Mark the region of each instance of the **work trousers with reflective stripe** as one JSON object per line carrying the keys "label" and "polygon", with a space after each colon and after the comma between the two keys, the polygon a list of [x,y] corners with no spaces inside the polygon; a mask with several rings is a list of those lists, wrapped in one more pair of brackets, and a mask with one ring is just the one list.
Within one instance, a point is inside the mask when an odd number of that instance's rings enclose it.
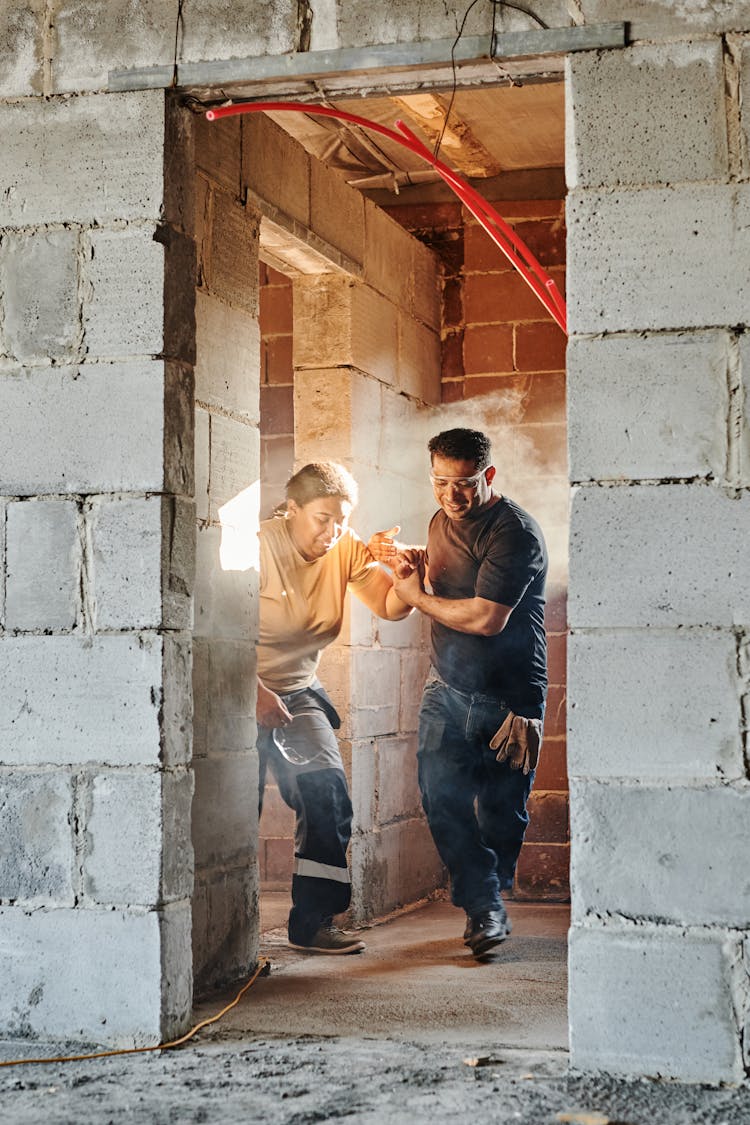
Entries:
{"label": "work trousers with reflective stripe", "polygon": [[259,725],[258,734],[261,809],[267,768],[271,770],[283,800],[296,814],[294,872],[292,882],[292,905],[288,926],[289,939],[296,944],[308,944],[320,926],[349,908],[351,887],[346,855],[351,835],[352,807],[342,760],[332,724],[338,717],[323,689],[316,683],[312,689],[281,697],[296,720],[283,731],[284,740],[293,744],[295,756],[306,760],[301,764],[287,760],[274,742],[272,731]]}

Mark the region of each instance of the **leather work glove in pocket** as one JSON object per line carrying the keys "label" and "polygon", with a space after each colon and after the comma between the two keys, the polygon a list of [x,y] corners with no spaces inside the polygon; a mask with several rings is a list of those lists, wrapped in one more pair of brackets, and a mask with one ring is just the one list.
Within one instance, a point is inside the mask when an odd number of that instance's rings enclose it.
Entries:
{"label": "leather work glove in pocket", "polygon": [[507,761],[512,769],[522,769],[526,775],[537,767],[542,741],[542,720],[516,715],[511,711],[490,741],[490,748],[497,751],[496,760],[501,763]]}

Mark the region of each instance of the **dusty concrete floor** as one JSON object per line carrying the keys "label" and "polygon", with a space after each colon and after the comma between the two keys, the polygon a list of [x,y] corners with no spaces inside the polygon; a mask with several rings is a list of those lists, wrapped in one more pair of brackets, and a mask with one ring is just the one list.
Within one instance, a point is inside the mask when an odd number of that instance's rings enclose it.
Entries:
{"label": "dusty concrete floor", "polygon": [[[345,958],[319,958],[288,950],[279,927],[286,905],[275,897],[265,903],[264,951],[273,968],[229,1015],[181,1050],[70,1064],[52,1064],[0,1070],[0,1119],[14,1125],[98,1125],[112,1123],[266,1122],[270,1125],[303,1125],[347,1119],[355,1125],[413,1125],[472,1121],[520,1125],[556,1125],[564,1121],[587,1125],[750,1125],[750,1090],[689,1087],[646,1081],[628,1082],[571,1075],[567,1071],[565,992],[565,908],[511,904],[514,932],[495,964],[477,966],[461,946],[462,915],[440,902],[366,931],[367,953]],[[29,1053],[29,1043],[0,1043],[0,1059]],[[197,1017],[218,1009],[224,996],[198,1009]]]}

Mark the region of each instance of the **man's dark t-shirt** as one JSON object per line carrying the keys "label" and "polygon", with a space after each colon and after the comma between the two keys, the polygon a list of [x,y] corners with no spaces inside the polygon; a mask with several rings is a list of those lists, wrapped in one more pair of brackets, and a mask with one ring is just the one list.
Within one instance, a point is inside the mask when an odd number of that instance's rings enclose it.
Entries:
{"label": "man's dark t-shirt", "polygon": [[450,520],[440,509],[430,522],[427,549],[430,584],[435,595],[452,599],[482,598],[514,608],[502,633],[489,637],[459,632],[433,620],[432,624],[432,662],[440,677],[453,688],[466,693],[481,693],[505,702],[514,712],[530,718],[542,718],[547,687],[546,642],[544,627],[544,591],[548,562],[543,535],[536,521],[514,502],[502,496],[496,503],[460,520]]}

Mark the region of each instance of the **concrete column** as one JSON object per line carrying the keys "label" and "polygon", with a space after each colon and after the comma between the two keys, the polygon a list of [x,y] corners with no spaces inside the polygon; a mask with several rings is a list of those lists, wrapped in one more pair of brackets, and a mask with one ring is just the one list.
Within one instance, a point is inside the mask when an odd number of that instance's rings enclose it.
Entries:
{"label": "concrete column", "polygon": [[744,842],[748,813],[747,719],[750,606],[746,545],[750,528],[745,345],[738,325],[747,320],[748,291],[747,146],[740,143],[739,65],[746,82],[747,49],[709,36],[693,42],[655,44],[571,58],[568,69],[568,284],[571,336],[568,352],[571,475],[574,487],[571,536],[569,688],[573,914],[570,960],[571,1055],[575,1067],[701,1081],[739,1081],[748,1066],[745,1015],[748,1009],[747,936],[750,921]]}
{"label": "concrete column", "polygon": [[[435,266],[426,250],[381,213],[369,215],[369,224],[383,224],[363,245],[366,283],[336,273],[296,279],[294,288],[295,450],[298,465],[317,458],[337,459],[351,469],[360,486],[360,500],[351,522],[365,541],[374,531],[400,524],[406,541],[423,540],[431,501],[419,408],[439,398],[440,363],[437,309],[430,310],[429,293],[435,290]],[[376,619],[353,597],[339,643],[326,651],[320,673],[342,717],[342,749],[350,772],[355,817],[352,847],[353,917],[361,922],[424,896],[442,882],[443,871],[422,816],[416,780],[416,732],[419,701],[428,663],[425,622],[417,615],[397,624]],[[423,272],[422,316],[414,309],[415,273],[409,262],[416,258]]]}
{"label": "concrete column", "polygon": [[190,839],[190,629],[194,556],[191,398],[193,351],[192,294],[180,305],[183,280],[192,275],[192,252],[177,203],[164,192],[165,95],[156,92],[0,102],[4,181],[3,227],[0,233],[0,414],[5,424],[0,450],[2,579],[0,583],[0,798],[4,842],[0,859],[0,902],[3,975],[0,1028],[4,1035],[74,1038],[125,1045],[154,1043],[185,1028],[191,1008],[190,899],[193,878]]}

